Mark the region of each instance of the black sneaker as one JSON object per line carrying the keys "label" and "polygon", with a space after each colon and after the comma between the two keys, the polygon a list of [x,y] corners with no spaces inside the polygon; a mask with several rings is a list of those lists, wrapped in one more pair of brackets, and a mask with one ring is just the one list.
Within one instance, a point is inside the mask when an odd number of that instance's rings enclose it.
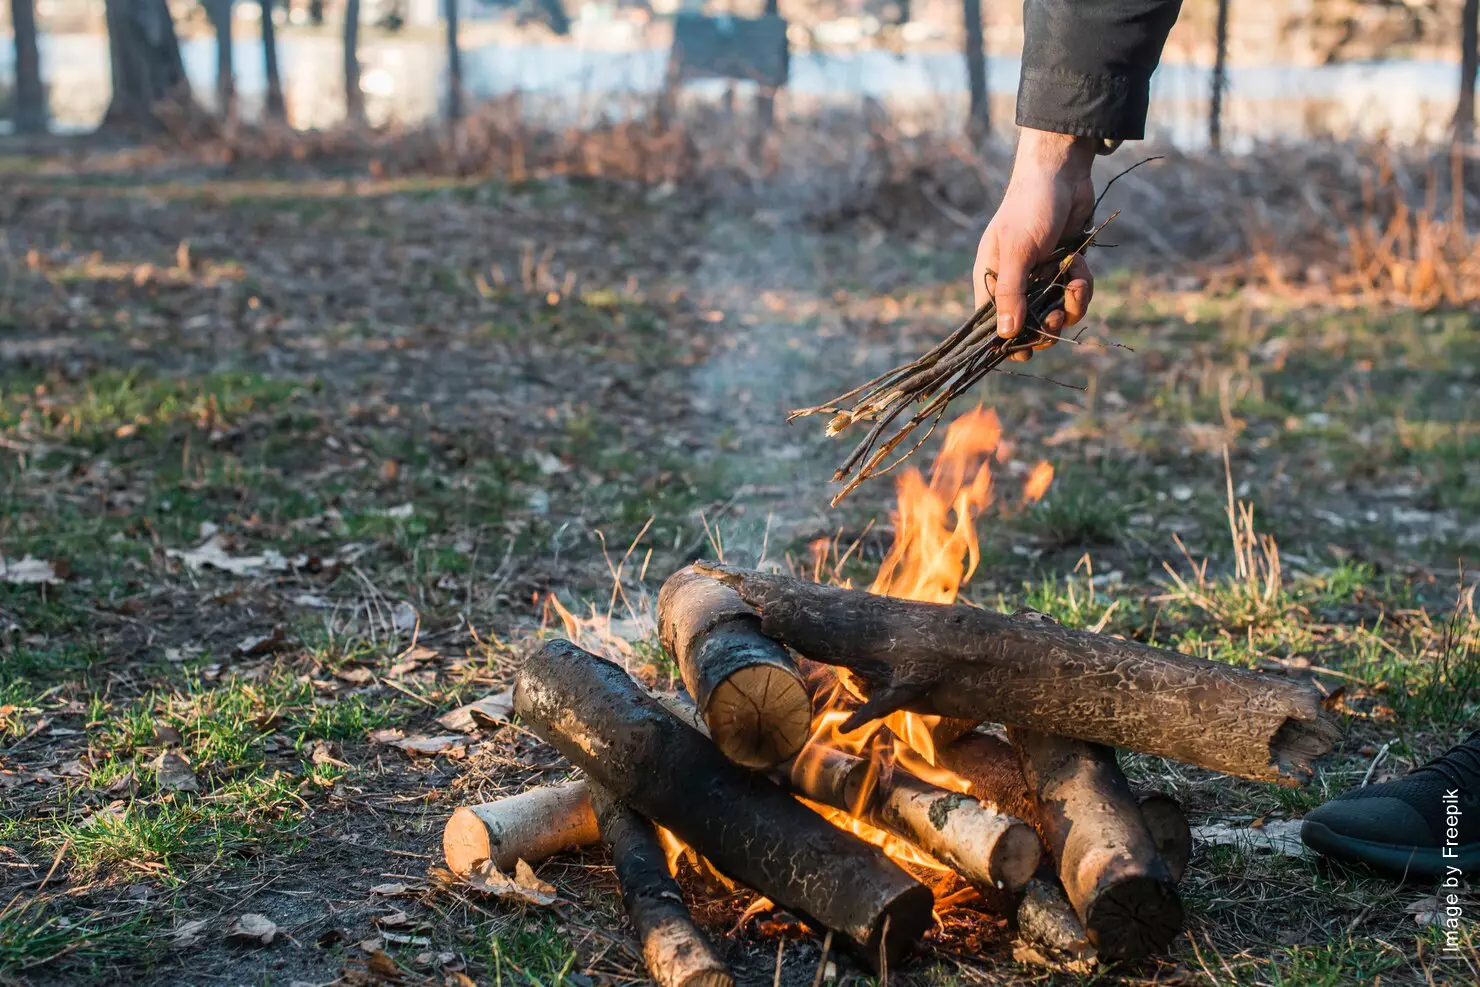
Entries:
{"label": "black sneaker", "polygon": [[1314,851],[1347,862],[1362,863],[1394,877],[1420,879],[1480,873],[1480,730],[1465,741],[1402,779],[1352,790],[1316,808],[1305,817],[1301,831],[1302,841]]}

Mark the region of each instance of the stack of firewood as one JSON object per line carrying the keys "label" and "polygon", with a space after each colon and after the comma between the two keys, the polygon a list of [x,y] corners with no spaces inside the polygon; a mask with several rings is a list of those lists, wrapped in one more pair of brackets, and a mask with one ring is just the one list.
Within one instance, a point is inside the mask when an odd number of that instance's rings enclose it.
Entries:
{"label": "stack of firewood", "polygon": [[[881,849],[832,823],[816,806],[840,812],[904,842],[958,874],[990,904],[1010,908],[1024,940],[1066,962],[1135,959],[1168,948],[1184,922],[1176,885],[1190,854],[1191,836],[1180,808],[1169,796],[1133,792],[1117,762],[1114,747],[1154,754],[1247,778],[1298,786],[1309,779],[1312,759],[1329,750],[1337,735],[1313,689],[1116,637],[1067,629],[1031,611],[1012,616],[965,606],[920,603],[703,562],[668,579],[658,600],[659,639],[680,670],[688,698],[652,695],[616,665],[560,640],[528,657],[515,683],[515,711],[578,769],[583,779],[456,811],[443,834],[447,863],[456,873],[535,862],[564,849],[606,841],[648,969],[659,984],[730,985],[727,966],[689,917],[654,826],[670,831],[720,872],[837,939],[874,967],[895,965],[932,925],[933,892]],[[894,764],[827,746],[817,728],[822,705],[847,711],[844,734],[900,711],[930,715],[933,760],[962,783],[946,789]],[[1006,724],[1005,737],[984,731],[983,722]]]}

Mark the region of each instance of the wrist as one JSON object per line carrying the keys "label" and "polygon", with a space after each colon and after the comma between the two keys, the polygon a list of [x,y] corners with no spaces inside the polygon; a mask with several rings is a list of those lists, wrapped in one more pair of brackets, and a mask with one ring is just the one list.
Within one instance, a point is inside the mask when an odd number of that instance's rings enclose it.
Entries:
{"label": "wrist", "polygon": [[1014,164],[1027,164],[1037,169],[1074,178],[1088,178],[1092,169],[1098,142],[1094,139],[1025,128],[1021,130]]}

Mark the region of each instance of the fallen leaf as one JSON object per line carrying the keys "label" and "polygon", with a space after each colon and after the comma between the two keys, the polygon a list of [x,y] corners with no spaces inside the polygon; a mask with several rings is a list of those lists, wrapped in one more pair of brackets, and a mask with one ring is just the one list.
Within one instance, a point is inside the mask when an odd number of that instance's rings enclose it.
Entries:
{"label": "fallen leaf", "polygon": [[1444,907],[1436,896],[1430,895],[1419,899],[1405,907],[1405,913],[1412,915],[1415,923],[1421,927],[1437,924],[1438,920],[1442,915]]}
{"label": "fallen leaf", "polygon": [[371,887],[368,892],[374,895],[389,896],[387,897],[405,895],[412,890],[411,886],[404,883],[385,883]]}
{"label": "fallen leaf", "polygon": [[458,735],[440,735],[428,737],[415,736],[393,741],[392,745],[414,756],[433,756],[445,753],[464,752],[466,745],[466,739]]}
{"label": "fallen leaf", "polygon": [[203,931],[209,923],[204,919],[195,919],[178,924],[171,932],[171,939],[174,945],[181,946],[189,946],[198,941]]}
{"label": "fallen leaf", "polygon": [[360,685],[366,684],[374,680],[374,674],[370,669],[362,667],[342,669],[335,673],[336,677],[348,683]]}
{"label": "fallen leaf", "polygon": [[430,939],[426,937],[386,931],[380,931],[381,938],[388,942],[404,945],[426,946],[430,944]]}
{"label": "fallen leaf", "polygon": [[0,556],[0,582],[19,585],[34,584],[59,584],[62,580],[55,564],[49,561],[36,559],[28,554],[19,560],[7,560]]}
{"label": "fallen leaf", "polygon": [[408,502],[386,509],[381,512],[383,516],[394,519],[408,519],[414,515],[414,505]]}
{"label": "fallen leaf", "polygon": [[178,746],[183,745],[183,736],[177,728],[168,724],[156,724],[155,731],[155,742],[168,746]]}
{"label": "fallen leaf", "polygon": [[250,941],[265,945],[270,944],[277,935],[277,925],[271,920],[260,913],[245,913],[238,917],[233,923],[227,934],[229,938],[242,941]]}
{"label": "fallen leaf", "polygon": [[1260,826],[1238,827],[1221,824],[1211,824],[1192,827],[1191,833],[1195,841],[1217,845],[1226,844],[1246,849],[1277,852],[1292,857],[1303,857],[1309,853],[1300,838],[1301,820],[1265,820]]}
{"label": "fallen leaf", "polygon": [[318,740],[313,743],[310,754],[311,763],[318,765],[329,765],[348,768],[352,766],[338,758],[335,745],[330,741]]}
{"label": "fallen leaf", "polygon": [[451,952],[438,952],[424,951],[416,955],[413,959],[413,963],[420,966],[444,966],[456,960],[456,954]]}
{"label": "fallen leaf", "polygon": [[204,542],[189,550],[166,549],[166,557],[180,559],[189,569],[196,571],[206,568],[212,568],[239,576],[251,576],[266,572],[286,571],[290,565],[289,560],[277,552],[269,549],[260,555],[233,556],[227,551],[228,543],[224,535],[212,531]]}
{"label": "fallen leaf", "polygon": [[494,729],[510,720],[513,713],[513,691],[511,687],[500,693],[484,697],[449,712],[438,718],[437,723],[448,729],[464,733],[471,733],[480,728]]}
{"label": "fallen leaf", "polygon": [[252,657],[270,654],[279,649],[285,642],[285,636],[282,626],[276,626],[268,634],[251,636],[245,638],[236,645],[236,652],[243,657]]}
{"label": "fallen leaf", "polygon": [[296,605],[317,609],[329,609],[333,607],[332,602],[320,596],[309,593],[301,593],[292,598],[292,602]]}
{"label": "fallen leaf", "polygon": [[383,744],[394,744],[402,739],[403,735],[401,730],[392,728],[385,728],[375,730],[370,732],[369,737],[372,742]]}
{"label": "fallen leaf", "polygon": [[134,772],[129,771],[108,784],[103,790],[104,794],[112,796],[127,794],[132,795],[136,793],[137,785]]}
{"label": "fallen leaf", "polygon": [[395,630],[402,631],[410,631],[417,627],[419,620],[417,612],[409,602],[401,601],[396,604],[392,614],[392,625]]}
{"label": "fallen leaf", "polygon": [[373,920],[378,926],[385,927],[390,927],[401,926],[409,924],[409,919],[407,913],[401,910],[397,910],[386,914],[374,916]]}
{"label": "fallen leaf", "polygon": [[400,969],[394,960],[387,954],[380,950],[372,950],[367,962],[367,968],[370,973],[381,981],[391,983],[398,983],[402,981],[402,977]]}
{"label": "fallen leaf", "polygon": [[492,894],[504,900],[517,900],[543,907],[551,906],[558,901],[554,887],[537,878],[528,863],[521,859],[517,862],[514,876],[505,875],[491,860],[485,861],[473,869],[464,880],[467,885],[477,891]]}
{"label": "fallen leaf", "polygon": [[79,824],[79,828],[88,829],[98,826],[105,826],[122,818],[126,812],[126,803],[121,800],[115,800],[107,805],[95,811]]}
{"label": "fallen leaf", "polygon": [[176,753],[167,752],[160,755],[151,765],[155,771],[156,784],[161,790],[183,792],[200,792],[200,783],[188,760]]}

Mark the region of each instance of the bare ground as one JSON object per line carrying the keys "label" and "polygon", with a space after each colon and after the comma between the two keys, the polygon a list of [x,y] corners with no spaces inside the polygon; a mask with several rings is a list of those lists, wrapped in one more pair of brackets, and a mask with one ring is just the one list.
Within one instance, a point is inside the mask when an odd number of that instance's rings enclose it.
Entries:
{"label": "bare ground", "polygon": [[[781,418],[921,349],[964,315],[969,239],[957,228],[894,234],[863,219],[821,232],[611,183],[228,178],[194,167],[115,174],[10,158],[0,203],[6,234],[0,261],[0,556],[56,582],[0,584],[0,975],[18,983],[628,983],[642,978],[601,853],[556,858],[538,871],[561,890],[558,908],[514,907],[429,878],[450,809],[565,774],[558,757],[515,724],[414,757],[395,740],[443,735],[438,715],[510,683],[521,652],[549,623],[549,593],[578,613],[612,613],[634,672],[662,686],[673,680],[645,622],[644,593],[696,554],[805,559],[818,537],[861,545],[841,575],[866,580],[888,542],[889,484],[871,484],[833,512],[826,480],[842,448]],[[1002,510],[983,520],[983,563],[966,594],[980,605],[1032,605],[1061,617],[1275,673],[1315,678],[1344,717],[1346,737],[1310,790],[1290,792],[1133,756],[1132,773],[1176,793],[1196,823],[1282,823],[1363,779],[1397,773],[1453,744],[1480,713],[1480,664],[1465,556],[1480,547],[1480,432],[1471,405],[1480,356],[1473,313],[1298,305],[1257,291],[1173,291],[1122,271],[1102,276],[1093,335],[1132,349],[1061,346],[1030,366],[1083,390],[1006,376],[982,388],[1014,444],[999,470]],[[1102,975],[1109,982],[1302,984],[1474,982],[1477,957],[1441,958],[1423,886],[1396,887],[1361,872],[1244,846],[1199,846],[1183,888],[1191,921],[1171,958]],[[735,924],[748,899],[686,876],[699,913],[748,983],[812,982],[819,942],[783,920]],[[1003,984],[1079,978],[1016,963],[1005,921],[970,909],[950,913],[899,982]],[[1279,578],[1259,589],[1233,578],[1222,461],[1229,447],[1233,487],[1280,549]],[[1015,504],[1016,478],[1045,457],[1059,474],[1041,506]],[[274,924],[271,943],[239,931],[244,913]]]}

